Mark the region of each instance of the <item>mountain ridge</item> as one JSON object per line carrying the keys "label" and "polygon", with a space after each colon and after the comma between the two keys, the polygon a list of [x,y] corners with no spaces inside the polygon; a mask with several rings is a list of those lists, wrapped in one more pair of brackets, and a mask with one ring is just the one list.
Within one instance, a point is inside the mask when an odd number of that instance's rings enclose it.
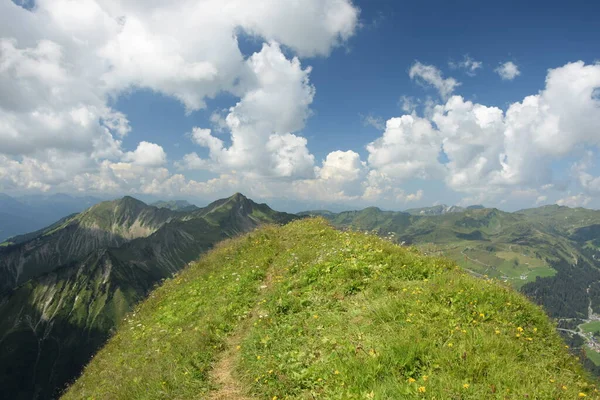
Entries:
{"label": "mountain ridge", "polygon": [[471,399],[515,397],[554,398],[595,397],[596,385],[566,349],[547,316],[523,296],[492,281],[473,278],[447,260],[423,256],[413,249],[396,246],[371,234],[334,230],[323,219],[305,219],[280,227],[266,227],[222,244],[156,290],[127,317],[121,327],[63,396],[65,400],[84,398],[269,398],[370,398],[374,399],[451,398]]}
{"label": "mountain ridge", "polygon": [[[0,262],[6,264],[9,259],[6,255],[15,253],[23,257],[27,248],[29,263],[21,266],[35,268],[35,273],[24,282],[0,295],[0,382],[6,393],[12,393],[13,398],[30,398],[36,391],[44,394],[39,398],[52,398],[58,395],[63,385],[75,376],[93,353],[101,346],[131,307],[146,296],[153,287],[183,268],[190,262],[222,240],[251,230],[262,224],[291,221],[297,217],[267,209],[244,197],[233,196],[205,207],[203,215],[196,215],[192,212],[182,213],[151,206],[131,197],[98,204],[34,238],[22,243],[6,247],[0,254]],[[47,256],[49,244],[62,246],[64,254],[60,257]],[[14,359],[24,360],[18,367],[14,365]],[[77,338],[83,335],[88,339],[80,343]],[[34,263],[42,259],[43,267]],[[40,359],[48,360],[42,363],[34,362]]]}

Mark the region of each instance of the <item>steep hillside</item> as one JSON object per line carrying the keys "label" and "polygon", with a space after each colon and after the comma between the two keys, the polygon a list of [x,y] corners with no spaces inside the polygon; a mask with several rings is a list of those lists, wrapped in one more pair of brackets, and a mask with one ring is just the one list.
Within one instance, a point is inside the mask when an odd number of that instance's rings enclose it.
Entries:
{"label": "steep hillside", "polygon": [[0,248],[0,292],[11,289],[36,276],[53,270],[57,267],[80,259],[96,249],[119,246],[134,238],[149,236],[166,223],[175,218],[176,214],[166,209],[157,209],[131,197],[124,197],[123,199],[100,203],[83,212],[35,233],[16,237],[10,240],[15,244]]}
{"label": "steep hillside", "polygon": [[600,375],[600,340],[584,330],[587,325],[600,318],[600,212],[578,208],[574,209],[553,205],[511,213],[493,209],[469,208],[465,211],[433,216],[414,215],[397,221],[399,213],[385,212],[371,207],[364,210],[325,215],[336,227],[373,230],[379,234],[393,238],[399,243],[403,242],[416,245],[427,253],[449,257],[476,276],[488,276],[502,280],[521,290],[533,300],[544,307],[549,314],[560,322],[565,339],[578,350],[583,348],[592,358],[586,362],[588,367]]}
{"label": "steep hillside", "polygon": [[[108,337],[121,318],[160,281],[171,276],[221,240],[253,229],[263,223],[288,222],[296,217],[267,209],[240,195],[208,205],[202,215],[183,214],[148,206],[132,198],[97,205],[62,225],[44,233],[31,242],[43,241],[46,236],[61,235],[62,243],[81,243],[83,239],[79,235],[92,231],[120,238],[115,244],[97,241],[88,245],[92,250],[64,264],[54,266],[50,272],[38,276],[0,297],[0,385],[11,398],[54,398],[67,381],[73,379],[87,361]],[[78,228],[71,231],[71,224]]]}
{"label": "steep hillside", "polygon": [[309,219],[278,227],[267,227],[223,244],[162,285],[122,321],[116,334],[91,362],[63,399],[310,399],[407,399],[422,398],[490,399],[523,398],[551,399],[598,398],[596,389],[576,359],[570,355],[544,312],[518,293],[493,281],[473,278],[447,260],[422,256],[415,249],[399,247],[373,235],[336,231],[320,219]]}

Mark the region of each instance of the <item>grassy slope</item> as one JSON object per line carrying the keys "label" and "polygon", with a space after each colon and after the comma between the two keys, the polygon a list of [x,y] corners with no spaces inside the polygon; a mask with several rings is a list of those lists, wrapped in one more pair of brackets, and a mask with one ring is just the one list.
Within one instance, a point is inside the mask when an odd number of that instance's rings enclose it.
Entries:
{"label": "grassy slope", "polygon": [[411,249],[401,248],[374,236],[333,230],[321,219],[297,221],[281,228],[267,227],[221,245],[158,289],[123,321],[118,332],[96,356],[64,399],[184,399],[203,398],[216,388],[210,371],[231,343],[227,337],[239,337],[233,371],[244,390],[258,398],[396,399],[421,397],[442,399],[523,398],[576,398],[581,392],[595,399],[594,388],[574,357],[570,356],[545,314],[521,295],[505,287],[467,275],[448,260],[424,257]]}

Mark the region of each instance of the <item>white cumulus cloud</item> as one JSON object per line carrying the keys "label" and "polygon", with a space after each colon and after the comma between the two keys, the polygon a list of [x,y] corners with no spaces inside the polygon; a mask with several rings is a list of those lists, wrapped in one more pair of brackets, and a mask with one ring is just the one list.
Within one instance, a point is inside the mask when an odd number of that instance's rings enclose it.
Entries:
{"label": "white cumulus cloud", "polygon": [[494,70],[503,80],[513,80],[521,74],[521,73],[517,65],[511,61],[509,61],[502,64]]}
{"label": "white cumulus cloud", "polygon": [[[309,0],[289,2],[274,0],[184,0],[180,1],[154,0],[142,2],[131,0],[38,0],[30,11],[10,1],[0,2],[0,189],[143,191],[150,173],[155,189],[162,180],[171,179],[162,167],[167,158],[159,144],[143,142],[134,150],[123,149],[121,139],[131,131],[127,116],[110,107],[120,95],[139,89],[146,89],[177,99],[189,113],[205,107],[208,99],[225,92],[240,99],[220,125],[230,129],[235,143],[226,149],[208,133],[204,135],[213,150],[209,162],[189,154],[181,165],[216,169],[257,165],[261,156],[271,161],[259,174],[305,176],[313,173],[312,157],[306,148],[306,140],[297,134],[309,115],[314,89],[308,82],[309,68],[302,69],[297,58],[286,59],[277,42],[299,56],[326,56],[335,48],[342,45],[357,31],[359,10],[348,0]],[[247,61],[238,45],[239,35],[249,35],[270,45]],[[180,176],[176,175],[166,187],[174,188]],[[206,185],[189,184],[193,187],[207,189]],[[140,179],[132,179],[136,172]]]}
{"label": "white cumulus cloud", "polygon": [[158,167],[164,165],[166,162],[166,154],[161,146],[149,142],[141,141],[135,151],[126,153],[123,160],[131,162],[137,165],[149,167]]}

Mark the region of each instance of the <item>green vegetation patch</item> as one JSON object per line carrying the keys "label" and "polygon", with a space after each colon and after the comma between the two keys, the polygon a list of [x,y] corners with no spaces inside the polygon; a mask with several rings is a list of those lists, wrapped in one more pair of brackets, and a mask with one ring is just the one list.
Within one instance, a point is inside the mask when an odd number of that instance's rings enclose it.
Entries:
{"label": "green vegetation patch", "polygon": [[580,326],[583,331],[587,333],[596,333],[596,332],[600,333],[600,321],[594,321],[586,323]]}
{"label": "green vegetation patch", "polygon": [[[174,399],[204,398],[217,388],[210,374],[225,350],[234,354],[231,370],[243,391],[257,399],[403,399],[426,398],[489,399],[520,398],[577,398],[581,393],[594,398],[595,387],[574,356],[570,355],[544,312],[511,289],[495,282],[471,277],[449,260],[422,256],[415,248],[406,249],[371,235],[333,230],[320,218],[293,222],[281,228],[267,227],[221,246],[157,290],[124,321],[116,335],[94,359],[64,398],[69,399]],[[235,347],[227,338],[238,338]]]}
{"label": "green vegetation patch", "polygon": [[600,366],[600,353],[597,352],[587,347],[585,349],[585,353],[588,359],[590,359],[596,366]]}

